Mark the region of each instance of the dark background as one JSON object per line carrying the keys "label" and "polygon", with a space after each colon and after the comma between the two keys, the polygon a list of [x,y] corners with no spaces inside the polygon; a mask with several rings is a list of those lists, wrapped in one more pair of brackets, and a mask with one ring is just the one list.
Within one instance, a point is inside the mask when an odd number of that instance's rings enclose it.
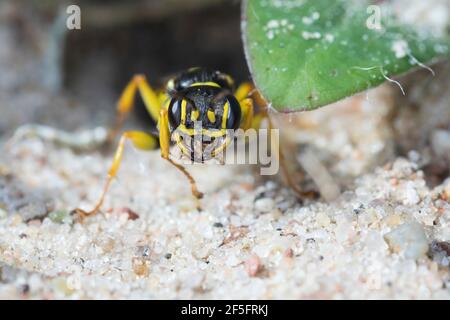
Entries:
{"label": "dark background", "polygon": [[[128,81],[137,73],[145,74],[154,87],[162,86],[168,77],[193,66],[203,66],[229,73],[239,82],[250,78],[244,55],[240,31],[240,0],[164,0],[98,1],[86,0],[70,1],[6,0],[0,4],[0,28],[12,42],[4,44],[10,49],[3,57],[0,52],[0,69],[10,71],[12,79],[8,80],[3,72],[4,88],[0,82],[0,98],[6,111],[0,122],[0,133],[10,131],[21,124],[34,122],[52,125],[71,130],[109,124],[113,120],[116,101]],[[81,30],[66,30],[66,20],[68,15],[65,11],[69,4],[78,4],[81,9]],[[138,97],[134,116],[127,126],[146,126],[149,120],[142,103]],[[23,114],[17,114],[18,108]]]}

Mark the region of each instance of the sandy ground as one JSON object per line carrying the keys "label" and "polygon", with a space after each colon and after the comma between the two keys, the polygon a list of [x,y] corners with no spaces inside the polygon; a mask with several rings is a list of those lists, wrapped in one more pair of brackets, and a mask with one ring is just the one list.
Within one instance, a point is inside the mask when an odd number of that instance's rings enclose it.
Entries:
{"label": "sandy ground", "polygon": [[[279,117],[278,124],[292,143],[287,153],[303,164],[308,150],[322,166],[320,172],[329,175],[324,181],[313,169],[310,177],[320,184],[315,187],[325,192],[331,184],[341,191],[335,200],[326,191],[321,199],[298,202],[292,192],[275,179],[261,179],[256,168],[248,166],[195,166],[190,169],[204,192],[203,211],[197,210],[185,178],[159,156],[159,152],[138,152],[129,145],[117,180],[113,184],[100,214],[80,224],[68,214],[76,207],[90,208],[98,198],[112,155],[98,150],[80,153],[38,138],[17,140],[7,148],[5,144],[15,128],[24,123],[44,123],[68,130],[93,127],[111,122],[111,108],[118,93],[108,86],[108,92],[99,89],[98,69],[82,69],[84,86],[99,94],[87,104],[76,97],[49,94],[40,87],[39,64],[26,42],[15,40],[13,31],[1,24],[0,29],[0,111],[0,298],[13,299],[158,299],[169,298],[244,299],[360,299],[373,298],[400,299],[450,299],[450,185],[449,172],[450,154],[449,63],[436,67],[436,77],[431,77],[428,71],[399,79],[408,95],[399,99],[399,88],[393,85],[385,85],[334,105],[311,112]],[[420,17],[441,27],[442,20],[419,13]],[[130,120],[129,127],[136,127],[137,123]],[[408,3],[407,8],[422,8]]]}
{"label": "sandy ground", "polygon": [[186,179],[160,158],[158,152],[138,152],[129,146],[118,180],[113,184],[102,213],[79,224],[68,213],[78,205],[88,209],[98,197],[104,176],[111,159],[97,151],[83,154],[34,138],[18,141],[3,152],[0,188],[3,208],[0,212],[0,298],[96,298],[136,298],[140,299],[185,298],[282,299],[415,298],[450,299],[449,254],[450,220],[450,178],[434,188],[427,187],[420,165],[420,154],[411,152],[409,158],[396,158],[381,165],[383,159],[392,153],[392,132],[384,123],[392,105],[392,87],[385,86],[343,102],[336,106],[291,119],[291,123],[302,122],[305,126],[295,137],[312,141],[318,158],[327,166],[342,192],[338,198],[328,203],[323,200],[309,200],[301,205],[289,190],[275,181],[261,181],[248,166],[194,166],[191,170],[206,194],[201,213],[196,209]]}

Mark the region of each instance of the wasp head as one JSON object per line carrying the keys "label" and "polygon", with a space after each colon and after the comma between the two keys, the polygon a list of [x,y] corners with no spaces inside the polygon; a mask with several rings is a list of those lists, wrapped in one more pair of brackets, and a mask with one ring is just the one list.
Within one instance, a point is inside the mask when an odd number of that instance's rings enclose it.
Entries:
{"label": "wasp head", "polygon": [[227,90],[218,87],[203,85],[198,86],[192,86],[180,92],[173,94],[168,108],[169,122],[172,137],[183,153],[195,162],[202,162],[216,157],[223,151],[231,141],[234,131],[239,128],[241,120],[241,110],[240,105],[236,98]]}

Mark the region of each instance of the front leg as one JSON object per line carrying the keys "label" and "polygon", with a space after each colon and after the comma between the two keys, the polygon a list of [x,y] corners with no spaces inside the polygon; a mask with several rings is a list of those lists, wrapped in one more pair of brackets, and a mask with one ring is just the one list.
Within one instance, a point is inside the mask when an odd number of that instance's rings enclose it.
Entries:
{"label": "front leg", "polygon": [[113,128],[110,135],[110,140],[112,140],[118,133],[130,111],[133,109],[136,92],[139,91],[145,106],[149,114],[156,123],[159,117],[159,113],[162,107],[161,95],[154,91],[146,79],[144,75],[135,75],[125,88],[120,97],[117,104],[117,114],[115,126]]}
{"label": "front leg", "polygon": [[[312,199],[316,198],[320,195],[315,191],[305,191],[300,188],[297,183],[295,183],[290,172],[289,173],[288,167],[282,146],[270,137],[270,144],[272,150],[276,149],[279,151],[278,156],[280,164],[281,173],[283,178],[286,183],[296,194],[299,199],[307,198]],[[273,122],[268,112],[264,113],[268,121],[269,129],[269,136],[271,133],[272,129],[274,129]]]}
{"label": "front leg", "polygon": [[161,153],[161,157],[169,162],[184,174],[189,181],[191,186],[191,190],[193,195],[197,200],[203,198],[203,193],[198,190],[195,180],[186,169],[186,168],[170,159],[170,139],[171,137],[169,128],[168,117],[168,113],[167,109],[163,108],[160,112],[159,128],[160,142]]}

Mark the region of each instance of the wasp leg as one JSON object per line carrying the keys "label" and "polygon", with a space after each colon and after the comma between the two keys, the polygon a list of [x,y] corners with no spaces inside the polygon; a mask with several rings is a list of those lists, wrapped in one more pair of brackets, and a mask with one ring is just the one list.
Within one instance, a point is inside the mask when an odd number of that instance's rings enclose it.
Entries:
{"label": "wasp leg", "polygon": [[234,94],[237,100],[240,101],[244,100],[245,99],[250,96],[252,91],[254,90],[254,85],[249,82],[245,82],[241,84],[240,84]]}
{"label": "wasp leg", "polygon": [[259,106],[267,106],[267,101],[262,97],[260,93],[251,82],[243,82],[237,89],[234,94],[237,100],[241,101],[247,98],[251,98],[253,99],[253,103]]}
{"label": "wasp leg", "polygon": [[144,75],[135,75],[125,88],[117,104],[117,116],[116,123],[110,135],[110,140],[116,136],[128,114],[133,109],[136,91],[139,91],[148,112],[155,121],[158,121],[159,114],[164,96],[155,92],[147,81]]}
{"label": "wasp leg", "polygon": [[73,212],[80,215],[82,219],[88,216],[95,215],[100,209],[104,201],[105,196],[109,189],[110,185],[112,181],[116,176],[120,166],[123,157],[124,147],[127,140],[131,140],[134,146],[139,149],[144,150],[151,150],[157,148],[157,140],[152,136],[140,131],[125,131],[122,135],[114,156],[112,164],[108,172],[108,176],[103,188],[102,194],[100,198],[94,208],[90,211],[85,211],[77,208]]}
{"label": "wasp leg", "polygon": [[[282,149],[280,145],[274,139],[270,138],[272,150],[278,150],[278,154],[280,165],[280,167],[283,178],[288,185],[296,194],[300,199],[309,198],[313,199],[318,197],[318,193],[314,191],[304,191],[293,181],[292,176],[289,172],[284,154]],[[270,135],[273,128],[274,128],[272,120],[267,112],[266,117],[268,121],[269,129],[270,133],[268,134]]]}
{"label": "wasp leg", "polygon": [[200,199],[203,197],[203,193],[198,190],[195,180],[183,166],[175,162],[171,159],[169,154],[170,142],[170,134],[168,120],[168,116],[167,109],[164,108],[160,110],[159,128],[161,157],[168,161],[185,175],[189,181],[191,186],[191,190],[193,195],[196,199]]}
{"label": "wasp leg", "polygon": [[[243,82],[237,89],[234,94],[236,98],[240,103],[243,114],[243,122],[242,128],[246,130],[250,128],[259,129],[262,120],[267,117],[267,103],[262,97],[259,92],[252,83],[248,82]],[[255,103],[258,107],[258,111],[255,115],[254,108]]]}
{"label": "wasp leg", "polygon": [[239,102],[240,103],[242,112],[242,123],[241,127],[245,130],[246,130],[252,127],[252,123],[254,118],[254,110],[253,101],[251,98],[247,98]]}
{"label": "wasp leg", "polygon": [[251,122],[251,128],[259,129],[261,126],[261,122],[267,117],[265,113],[258,113],[258,114],[254,116]]}

